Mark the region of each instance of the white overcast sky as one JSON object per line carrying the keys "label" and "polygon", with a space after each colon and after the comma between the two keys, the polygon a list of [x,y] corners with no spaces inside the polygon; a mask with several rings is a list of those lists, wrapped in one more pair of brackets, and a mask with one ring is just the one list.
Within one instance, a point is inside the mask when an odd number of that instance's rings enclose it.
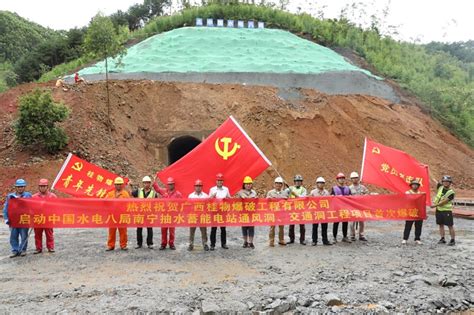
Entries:
{"label": "white overcast sky", "polygon": [[[417,39],[422,42],[428,42],[432,40],[450,42],[474,39],[474,0],[343,0],[290,0],[287,10],[296,11],[298,7],[314,16],[323,12],[325,18],[331,18],[338,17],[342,9],[348,5],[357,4],[357,10],[349,10],[349,17],[358,24],[367,25],[370,20],[370,16],[374,14],[381,17],[383,9],[388,5],[389,11],[384,28],[385,33],[389,32],[389,25],[396,25],[399,35],[393,34],[397,39],[412,41]],[[75,1],[53,0],[0,0],[0,10],[7,10],[15,12],[21,16],[40,24],[57,30],[85,26],[96,13],[100,11],[108,15],[120,9],[124,11],[130,6],[143,1],[129,0],[83,0]]]}

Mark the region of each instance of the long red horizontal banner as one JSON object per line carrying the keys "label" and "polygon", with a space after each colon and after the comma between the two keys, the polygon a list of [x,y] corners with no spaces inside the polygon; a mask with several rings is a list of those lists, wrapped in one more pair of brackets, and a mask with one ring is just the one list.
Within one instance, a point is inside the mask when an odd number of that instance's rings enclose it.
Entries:
{"label": "long red horizontal banner", "polygon": [[415,220],[426,219],[425,194],[416,195],[400,194],[398,195],[380,195],[337,197],[313,197],[281,200],[277,199],[168,199],[92,199],[87,198],[49,199],[12,199],[9,203],[9,216],[12,227],[59,228],[94,228],[117,227],[175,227],[214,226],[254,226],[300,224],[352,221],[396,220]]}

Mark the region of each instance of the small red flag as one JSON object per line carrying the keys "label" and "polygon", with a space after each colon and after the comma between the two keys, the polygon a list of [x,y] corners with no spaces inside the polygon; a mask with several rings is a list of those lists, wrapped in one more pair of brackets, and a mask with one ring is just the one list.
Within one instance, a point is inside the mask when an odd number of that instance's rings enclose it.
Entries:
{"label": "small red flag", "polygon": [[156,174],[164,184],[168,177],[174,177],[176,184],[176,189],[181,192],[185,197],[194,190],[194,183],[197,178],[203,181],[203,191],[208,192],[210,188],[216,184],[216,175],[221,172],[224,176],[224,186],[227,186],[232,195],[242,188],[242,183],[245,176],[249,176],[255,178],[263,172],[271,163],[231,115],[227,120],[206,139],[191,151],[176,162]]}
{"label": "small red flag", "polygon": [[420,191],[426,192],[426,203],[429,205],[431,201],[430,192],[429,171],[428,166],[421,163],[407,153],[375,142],[366,138],[365,141],[361,175],[361,182],[372,184],[385,188],[394,192],[403,193],[410,189],[409,183],[416,178],[420,183]]}
{"label": "small red flag", "polygon": [[[105,197],[106,193],[114,188],[114,180],[118,175],[101,168],[78,157],[70,153],[67,157],[53,183],[52,188],[75,197],[101,198]],[[124,177],[125,184],[128,183],[128,179]]]}

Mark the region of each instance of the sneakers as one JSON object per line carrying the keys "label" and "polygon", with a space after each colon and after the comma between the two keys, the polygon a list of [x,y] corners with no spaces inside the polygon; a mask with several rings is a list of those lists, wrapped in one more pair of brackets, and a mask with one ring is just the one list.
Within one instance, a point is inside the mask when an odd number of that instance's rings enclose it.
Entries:
{"label": "sneakers", "polygon": [[35,250],[35,252],[33,254],[37,255],[35,254],[41,254],[42,252],[42,250]]}
{"label": "sneakers", "polygon": [[54,253],[56,251],[53,249],[48,249],[49,254],[50,253]]}
{"label": "sneakers", "polygon": [[204,246],[204,251],[209,251],[210,250],[208,245],[206,243]]}
{"label": "sneakers", "polygon": [[174,245],[170,245],[169,248],[172,250],[176,250],[176,247]]}
{"label": "sneakers", "polygon": [[342,242],[348,243],[352,243],[351,242],[348,237],[343,237]]}
{"label": "sneakers", "polygon": [[365,239],[365,236],[359,236],[359,241],[368,241],[366,237]]}
{"label": "sneakers", "polygon": [[244,242],[243,247],[244,248],[248,248],[249,246],[248,242]]}
{"label": "sneakers", "polygon": [[290,239],[290,241],[286,244],[291,244],[295,243],[294,239]]}
{"label": "sneakers", "polygon": [[306,241],[300,241],[300,244],[303,245],[307,245]]}
{"label": "sneakers", "polygon": [[192,251],[194,247],[192,246],[194,245],[190,244],[187,249],[188,251]]}
{"label": "sneakers", "polygon": [[147,245],[148,249],[149,249],[153,250],[154,248],[154,246],[152,245]]}
{"label": "sneakers", "polygon": [[255,247],[253,243],[249,243],[249,248],[254,249],[255,249]]}
{"label": "sneakers", "polygon": [[422,243],[421,240],[415,240],[415,244],[420,245],[424,244]]}
{"label": "sneakers", "polygon": [[215,246],[211,245],[210,250],[210,251],[214,251],[215,250]]}
{"label": "sneakers", "polygon": [[223,246],[222,244],[222,248],[225,249],[229,249],[229,247],[228,246],[224,244]]}
{"label": "sneakers", "polygon": [[330,246],[334,244],[329,241],[323,241],[323,245],[328,246]]}
{"label": "sneakers", "polygon": [[317,246],[317,242],[312,242],[311,246],[312,245],[313,246]]}
{"label": "sneakers", "polygon": [[438,242],[438,244],[446,244],[445,238],[443,236]]}
{"label": "sneakers", "polygon": [[165,250],[166,249],[166,245],[161,245],[159,249],[160,250]]}
{"label": "sneakers", "polygon": [[135,249],[139,249],[143,247],[141,245],[137,245],[135,248]]}
{"label": "sneakers", "polygon": [[449,246],[454,246],[455,244],[455,240],[453,239],[451,239],[448,245]]}
{"label": "sneakers", "polygon": [[14,258],[20,255],[19,254],[18,252],[12,252],[12,254],[8,257],[10,258]]}
{"label": "sneakers", "polygon": [[115,248],[110,248],[110,247],[105,250],[107,251],[113,251],[114,249]]}
{"label": "sneakers", "polygon": [[407,245],[407,240],[402,240],[401,244],[403,245]]}
{"label": "sneakers", "polygon": [[356,237],[355,236],[351,236],[351,241],[354,242],[356,241]]}

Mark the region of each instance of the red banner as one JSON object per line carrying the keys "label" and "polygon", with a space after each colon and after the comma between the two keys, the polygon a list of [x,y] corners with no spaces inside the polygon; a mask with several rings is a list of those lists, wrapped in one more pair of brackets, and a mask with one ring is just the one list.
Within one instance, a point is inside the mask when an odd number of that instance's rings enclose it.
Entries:
{"label": "red banner", "polygon": [[361,180],[365,183],[374,184],[398,193],[404,193],[410,189],[409,183],[416,178],[420,183],[420,191],[425,193],[427,197],[426,200],[427,205],[431,204],[430,190],[429,173],[428,166],[421,163],[407,153],[375,142],[366,138],[365,140],[364,151],[361,174]]}
{"label": "red banner", "polygon": [[156,174],[164,184],[168,177],[174,177],[176,184],[176,189],[186,196],[194,190],[193,186],[196,179],[201,179],[203,182],[203,188],[207,193],[216,183],[216,174],[221,173],[224,175],[224,185],[228,187],[231,194],[232,195],[241,189],[243,180],[246,175],[255,178],[263,172],[271,163],[260,150],[233,117],[231,116],[205,140],[191,151],[179,160]]}
{"label": "red banner", "polygon": [[297,198],[284,200],[274,199],[176,199],[92,199],[86,198],[58,199],[10,199],[8,213],[12,227],[59,228],[94,228],[117,227],[168,227],[213,226],[251,226],[304,224],[331,222],[384,220],[415,220],[426,219],[425,194],[401,194],[397,195],[341,196]]}
{"label": "red banner", "polygon": [[[104,198],[108,191],[114,189],[113,181],[118,175],[103,169],[93,164],[79,158],[72,154],[70,152],[51,188],[57,190],[75,197]],[[128,183],[128,179],[124,178],[125,183]]]}

